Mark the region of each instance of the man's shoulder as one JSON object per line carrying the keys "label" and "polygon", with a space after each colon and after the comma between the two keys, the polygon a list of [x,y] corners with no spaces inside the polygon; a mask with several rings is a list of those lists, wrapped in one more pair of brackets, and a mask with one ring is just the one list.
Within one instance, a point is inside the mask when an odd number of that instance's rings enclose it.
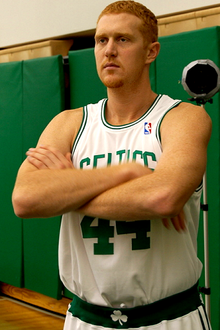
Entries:
{"label": "man's shoulder", "polygon": [[56,116],[59,117],[60,120],[65,120],[69,118],[82,116],[83,114],[83,107],[80,107],[80,108],[65,110],[61,112]]}
{"label": "man's shoulder", "polygon": [[53,125],[57,125],[59,126],[61,125],[66,127],[67,126],[77,126],[79,122],[81,125],[81,123],[83,116],[83,109],[81,106],[81,108],[66,110],[63,111],[54,117],[52,121]]}
{"label": "man's shoulder", "polygon": [[[52,145],[52,141],[57,141],[59,149],[60,147],[61,141],[69,145],[71,145],[77,134],[81,124],[83,116],[83,108],[77,108],[79,109],[65,110],[56,115],[49,123],[42,133],[41,138],[41,143],[44,144]],[[57,145],[54,146],[57,147]]]}
{"label": "man's shoulder", "polygon": [[165,117],[164,122],[169,128],[171,124],[176,126],[177,127],[181,128],[185,127],[187,130],[187,132],[197,130],[195,131],[200,131],[204,129],[207,133],[209,135],[211,131],[212,127],[212,123],[211,119],[209,115],[203,107],[186,102],[181,102],[181,103],[170,111],[169,111]]}
{"label": "man's shoulder", "polygon": [[209,117],[208,113],[206,111],[203,107],[197,105],[191,104],[193,103],[183,102],[183,101],[179,103],[174,110],[176,109],[178,113],[183,113],[194,116],[197,115],[208,117]]}

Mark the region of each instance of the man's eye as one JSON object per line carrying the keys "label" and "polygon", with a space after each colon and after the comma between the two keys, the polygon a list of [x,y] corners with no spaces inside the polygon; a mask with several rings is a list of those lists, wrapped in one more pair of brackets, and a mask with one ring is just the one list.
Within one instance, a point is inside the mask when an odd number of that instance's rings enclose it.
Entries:
{"label": "man's eye", "polygon": [[102,38],[103,39],[99,39],[98,42],[98,43],[103,44],[106,42],[106,39]]}
{"label": "man's eye", "polygon": [[121,43],[125,43],[129,41],[129,39],[125,37],[122,37],[118,38],[118,41]]}

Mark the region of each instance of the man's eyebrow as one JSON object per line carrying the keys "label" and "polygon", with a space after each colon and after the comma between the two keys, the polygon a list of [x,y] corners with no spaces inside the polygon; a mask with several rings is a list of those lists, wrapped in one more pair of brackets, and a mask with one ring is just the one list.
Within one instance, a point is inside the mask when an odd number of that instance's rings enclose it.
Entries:
{"label": "man's eyebrow", "polygon": [[[133,38],[133,35],[127,32],[120,31],[122,32],[115,32],[111,35],[115,38],[122,37],[129,38],[129,39]],[[94,38],[97,39],[101,38],[105,38],[109,37],[108,34],[109,33],[102,32],[104,33],[99,33],[95,34]]]}
{"label": "man's eyebrow", "polygon": [[97,34],[97,32],[94,36],[95,40],[97,38],[102,38],[106,37],[106,34],[104,33]]}

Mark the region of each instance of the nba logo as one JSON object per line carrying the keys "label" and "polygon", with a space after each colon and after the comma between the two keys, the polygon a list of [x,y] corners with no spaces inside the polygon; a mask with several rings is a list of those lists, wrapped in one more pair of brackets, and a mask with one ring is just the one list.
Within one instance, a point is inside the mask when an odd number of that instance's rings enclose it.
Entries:
{"label": "nba logo", "polygon": [[151,134],[152,128],[152,127],[151,123],[147,122],[145,122],[144,125],[144,134],[146,135]]}

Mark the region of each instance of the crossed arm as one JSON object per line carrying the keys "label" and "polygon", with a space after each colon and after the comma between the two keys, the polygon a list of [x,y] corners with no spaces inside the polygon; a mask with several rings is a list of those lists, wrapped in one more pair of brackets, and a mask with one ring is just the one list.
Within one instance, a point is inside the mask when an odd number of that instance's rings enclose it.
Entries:
{"label": "crossed arm", "polygon": [[[33,156],[26,159],[19,169],[12,197],[14,209],[16,215],[23,218],[44,217],[50,217],[62,214],[72,210],[77,210],[85,204],[105,191],[119,185],[124,182],[146,174],[149,170],[140,165],[134,163],[89,170],[84,170],[74,169],[70,160],[71,156],[70,151],[75,137],[81,124],[82,116],[82,109],[67,111],[60,114],[51,121],[42,134],[37,145],[37,149],[34,148],[28,151]],[[43,144],[50,146],[48,149],[39,147]]]}
{"label": "crossed arm", "polygon": [[[115,195],[115,191],[123,190],[125,187],[124,182],[119,185],[104,191],[99,195],[90,200],[82,206],[75,210],[81,213],[92,216],[97,216],[101,214],[102,218],[110,219],[114,215],[115,220],[125,220],[129,221],[130,217],[133,220],[140,220],[135,211],[133,216],[127,212],[123,211],[118,213],[116,217],[115,211],[109,214],[107,210],[112,211],[110,207],[109,202],[113,200]],[[54,148],[49,146],[40,146],[36,148],[30,148],[26,153],[28,157],[27,160],[32,164],[39,170],[46,169],[70,169],[74,170],[70,154],[64,155]],[[151,170],[140,165],[133,163],[124,165],[130,167],[131,171],[127,178],[129,178],[127,182],[138,178],[138,174],[142,178],[147,175],[152,174]],[[185,223],[184,214],[181,210],[178,215],[170,218],[170,219],[174,226],[177,231],[185,230]],[[169,218],[162,218],[163,223],[165,227],[170,228]],[[108,206],[105,211],[103,205],[103,201],[108,201]],[[146,215],[144,213],[143,220],[146,220]],[[131,174],[134,169],[133,178],[132,180]],[[117,166],[117,171],[119,174],[120,170]],[[102,210],[100,210],[100,205],[102,206]],[[125,177],[122,181],[126,180]]]}
{"label": "crossed arm", "polygon": [[[52,131],[56,132],[60,124],[60,120],[53,122],[42,135],[37,148],[30,149],[27,153],[28,157],[19,172],[13,196],[15,210],[19,216],[28,217],[51,216],[74,210],[92,216],[97,216],[102,218],[120,220],[141,220],[159,218],[163,219],[164,225],[169,227],[169,217],[177,230],[185,229],[184,216],[182,210],[185,203],[200,183],[206,166],[206,152],[211,130],[211,122],[205,111],[198,107],[190,106],[180,106],[166,115],[161,127],[161,133],[163,148],[163,154],[154,172],[149,169],[138,164],[133,163],[109,167],[104,169],[80,170],[74,169],[70,157],[70,148],[59,144],[55,135]],[[30,184],[35,192],[25,202],[25,192],[30,193]],[[191,130],[187,133],[189,122],[191,123]],[[38,193],[39,188],[44,192]],[[63,133],[66,132],[67,126]]]}

